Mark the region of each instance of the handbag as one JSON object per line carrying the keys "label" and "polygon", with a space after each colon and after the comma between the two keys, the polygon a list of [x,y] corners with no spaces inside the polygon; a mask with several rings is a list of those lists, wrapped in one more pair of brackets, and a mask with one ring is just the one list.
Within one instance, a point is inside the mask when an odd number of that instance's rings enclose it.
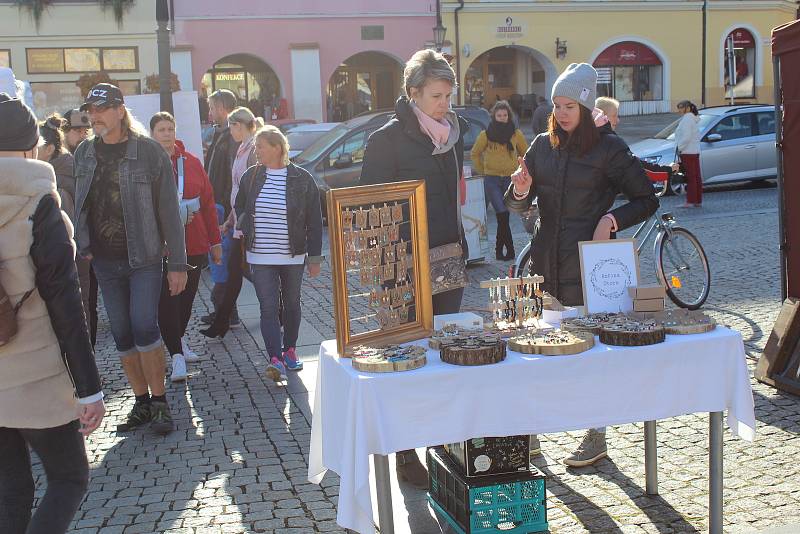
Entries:
{"label": "handbag", "polygon": [[180,156],[177,160],[178,186],[179,204],[179,213],[183,225],[186,226],[190,216],[191,215],[199,211],[201,206],[199,197],[188,199],[183,199],[184,191],[184,158]]}
{"label": "handbag", "polygon": [[[431,294],[435,295],[456,289],[467,287],[468,283],[463,247],[459,241],[431,248],[429,252],[431,287]],[[461,221],[461,202],[457,197],[456,201],[457,211],[457,224],[460,235]],[[459,167],[457,156],[453,149],[457,172]],[[458,181],[462,177],[459,172]]]}

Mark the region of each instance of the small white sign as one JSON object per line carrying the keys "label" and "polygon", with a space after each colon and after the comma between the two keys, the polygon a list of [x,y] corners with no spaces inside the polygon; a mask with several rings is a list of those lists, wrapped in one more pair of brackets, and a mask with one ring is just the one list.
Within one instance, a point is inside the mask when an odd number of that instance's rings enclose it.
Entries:
{"label": "small white sign", "polygon": [[630,312],[634,307],[627,287],[637,286],[639,281],[638,258],[634,239],[616,239],[612,240],[578,242],[579,249],[584,301],[587,314],[603,312]]}
{"label": "small white sign", "polygon": [[580,100],[585,102],[588,98],[591,92],[588,88],[583,88],[580,95]]}

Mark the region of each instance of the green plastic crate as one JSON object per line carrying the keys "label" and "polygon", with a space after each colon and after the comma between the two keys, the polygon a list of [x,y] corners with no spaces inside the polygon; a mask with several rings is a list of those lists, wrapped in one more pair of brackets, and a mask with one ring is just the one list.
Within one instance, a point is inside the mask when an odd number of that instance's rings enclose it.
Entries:
{"label": "green plastic crate", "polygon": [[530,472],[467,479],[440,446],[428,449],[427,458],[430,490],[427,498],[435,510],[440,513],[459,534],[525,534],[546,531],[548,527],[545,498],[545,476]]}

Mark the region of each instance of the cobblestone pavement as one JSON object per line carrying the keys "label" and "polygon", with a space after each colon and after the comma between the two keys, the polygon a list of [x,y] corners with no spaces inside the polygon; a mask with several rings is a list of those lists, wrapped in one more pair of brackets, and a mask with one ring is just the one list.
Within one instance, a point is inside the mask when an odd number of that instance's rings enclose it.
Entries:
{"label": "cobblestone pavement", "polygon": [[[169,385],[168,394],[178,429],[167,437],[157,437],[143,430],[120,436],[112,431],[133,405],[103,316],[97,356],[107,393],[108,415],[101,428],[86,442],[93,475],[87,497],[75,519],[72,532],[84,534],[169,532],[193,534],[255,532],[293,533],[344,532],[335,523],[337,477],[330,473],[319,487],[306,482],[306,471],[318,339],[334,337],[328,269],[319,278],[303,283],[304,322],[300,348],[307,368],[280,387],[264,377],[265,362],[251,287],[246,284],[242,314],[246,328],[235,329],[222,341],[202,342],[193,319],[190,339],[203,359],[190,367],[191,376],[186,385]],[[548,512],[552,532],[667,533],[703,532],[707,527],[707,415],[699,414],[658,422],[660,497],[644,496],[643,433],[640,423],[609,428],[610,459],[584,469],[567,469],[559,462],[578,445],[582,432],[546,435],[538,465],[548,476]],[[703,210],[675,210],[680,223],[698,235],[710,258],[714,283],[706,308],[721,322],[743,333],[751,369],[764,345],[779,310],[776,192],[775,188],[735,188],[707,193]],[[753,382],[759,430],[756,443],[749,444],[725,434],[725,525],[729,532],[753,532],[777,525],[800,524],[799,441],[800,405],[797,398]],[[442,532],[420,493],[403,486],[394,490],[397,532],[429,533]],[[491,261],[468,269],[473,282],[463,302],[466,308],[481,309],[486,300],[476,281],[502,274],[507,266]],[[195,305],[195,318],[205,313],[209,305],[208,287],[203,286]],[[518,218],[514,218],[515,241],[519,248],[527,240]],[[668,210],[680,200],[667,198],[662,204]],[[642,273],[649,272],[646,254],[642,261]]]}

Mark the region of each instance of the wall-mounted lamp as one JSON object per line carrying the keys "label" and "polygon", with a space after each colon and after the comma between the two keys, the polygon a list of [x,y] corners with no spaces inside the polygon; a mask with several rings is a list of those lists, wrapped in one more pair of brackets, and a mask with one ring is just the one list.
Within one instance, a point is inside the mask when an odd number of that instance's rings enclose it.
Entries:
{"label": "wall-mounted lamp", "polygon": [[561,40],[557,37],[555,42],[556,48],[556,57],[559,59],[563,59],[567,54],[567,40]]}
{"label": "wall-mounted lamp", "polygon": [[443,47],[446,33],[446,28],[439,21],[433,29],[434,41],[435,47],[437,52],[441,52]]}

